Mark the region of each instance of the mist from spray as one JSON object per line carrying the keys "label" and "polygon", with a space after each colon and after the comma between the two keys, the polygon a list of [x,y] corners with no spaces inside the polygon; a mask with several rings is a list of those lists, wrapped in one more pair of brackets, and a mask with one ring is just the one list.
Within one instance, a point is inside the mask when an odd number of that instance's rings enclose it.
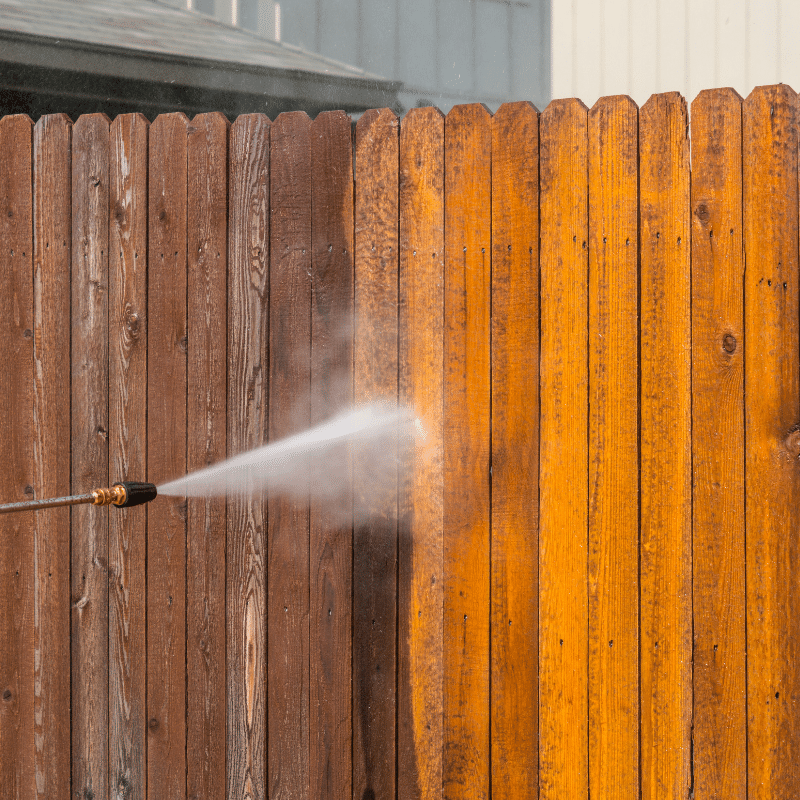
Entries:
{"label": "mist from spray", "polygon": [[334,513],[349,508],[355,486],[355,507],[360,515],[368,514],[371,508],[385,506],[384,499],[395,492],[400,454],[409,451],[409,445],[425,437],[422,425],[410,409],[384,403],[375,403],[347,411],[321,424],[297,434],[240,454],[157,487],[158,495],[197,497],[218,496],[251,497],[267,492],[301,501],[314,500],[327,504]]}

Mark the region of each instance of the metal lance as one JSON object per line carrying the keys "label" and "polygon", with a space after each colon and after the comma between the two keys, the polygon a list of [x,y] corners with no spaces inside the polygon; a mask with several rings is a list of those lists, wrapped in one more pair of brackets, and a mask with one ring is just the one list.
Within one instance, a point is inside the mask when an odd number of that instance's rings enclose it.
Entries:
{"label": "metal lance", "polygon": [[108,488],[102,488],[96,489],[89,493],[55,498],[5,504],[0,506],[0,514],[10,513],[20,511],[31,511],[55,507],[88,504],[103,506],[112,505],[121,508],[137,506],[154,500],[157,495],[157,490],[155,485],[151,483],[129,481],[117,483]]}

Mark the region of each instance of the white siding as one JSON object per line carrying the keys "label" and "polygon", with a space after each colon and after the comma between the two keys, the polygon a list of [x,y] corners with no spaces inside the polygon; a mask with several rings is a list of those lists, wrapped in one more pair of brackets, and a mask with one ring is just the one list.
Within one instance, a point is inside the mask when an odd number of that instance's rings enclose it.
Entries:
{"label": "white siding", "polygon": [[703,89],[730,85],[745,97],[755,86],[782,82],[800,90],[800,46],[796,45],[800,22],[800,0],[551,0],[552,51],[551,94],[553,98],[577,96],[590,106],[602,95],[628,94],[641,106],[653,93],[678,90],[690,101]]}

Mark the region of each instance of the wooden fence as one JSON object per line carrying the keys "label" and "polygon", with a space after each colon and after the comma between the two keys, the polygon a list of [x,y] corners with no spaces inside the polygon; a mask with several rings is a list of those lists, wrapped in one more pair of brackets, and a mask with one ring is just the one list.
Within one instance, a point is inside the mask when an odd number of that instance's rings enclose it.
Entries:
{"label": "wooden fence", "polygon": [[554,101],[541,115],[527,103],[504,105],[493,117],[480,105],[411,110],[401,122],[387,110],[367,112],[354,128],[341,112],[240,117],[232,126],[220,115],[143,117],[3,118],[0,130],[0,502],[61,495],[125,478],[163,481],[299,429],[354,401],[387,396],[412,404],[427,428],[426,453],[367,524],[344,525],[321,503],[168,499],[126,511],[82,507],[0,517],[0,798],[110,798],[474,799],[573,798],[787,798],[800,796],[800,296],[798,292],[798,101],[792,89],[759,88],[745,102],[729,89],[701,93],[689,110],[678,94],[655,95],[641,110],[627,97],[604,98],[588,111],[578,100]]}

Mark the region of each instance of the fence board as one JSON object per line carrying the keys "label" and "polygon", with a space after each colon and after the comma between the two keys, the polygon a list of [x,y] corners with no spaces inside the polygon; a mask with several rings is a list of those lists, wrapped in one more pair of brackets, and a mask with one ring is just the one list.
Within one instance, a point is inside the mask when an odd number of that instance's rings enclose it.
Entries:
{"label": "fence board", "polygon": [[[42,116],[35,126],[33,139],[34,203],[34,424],[35,492],[43,498],[70,494],[70,385],[64,378],[70,370],[70,341],[63,333],[70,328],[70,294],[63,289],[69,284],[71,243],[71,202],[54,202],[54,198],[71,198],[71,151],[72,123],[65,115]],[[65,508],[40,511],[36,516],[35,564],[36,576],[34,623],[34,732],[37,796],[67,800],[70,793],[70,727],[64,724],[70,713],[70,512]]]}
{"label": "fence board", "polygon": [[[83,115],[73,127],[72,194],[72,331],[71,346],[72,408],[72,488],[77,494],[108,484],[108,281],[109,119],[103,114]],[[72,508],[72,630],[72,770],[73,792],[103,793],[108,785],[108,510],[85,505]]]}
{"label": "fence board", "polygon": [[[348,485],[332,502],[312,500],[310,511],[310,797],[350,798],[352,791],[352,692],[351,681],[352,653],[352,486]],[[322,112],[311,125],[312,197],[311,422],[317,424],[353,403],[353,251],[353,150],[350,118],[342,111]],[[325,471],[337,475],[348,474],[353,466],[345,453],[325,466]]]}
{"label": "fence board", "polygon": [[[111,125],[109,260],[109,412],[110,425],[109,454],[111,480],[142,480],[146,473],[147,400],[147,210],[148,122],[142,115],[120,115]],[[145,629],[147,512],[144,506],[111,512],[109,522],[109,562],[111,573],[109,607],[109,797],[142,800],[146,794],[146,633]]]}
{"label": "fence board", "polygon": [[640,702],[641,798],[686,797],[691,794],[692,654],[692,622],[691,329],[688,118],[685,101],[677,92],[653,96],[641,109],[639,130],[640,232],[640,356],[641,364],[640,401],[641,460],[640,489]]}
{"label": "fence board", "polygon": [[639,795],[638,493],[639,489],[638,437],[637,268],[637,107],[628,97],[601,98],[589,113],[589,589],[589,760],[590,796],[608,798],[629,798]]}
{"label": "fence board", "polygon": [[721,797],[744,800],[747,792],[746,707],[744,443],[743,251],[742,246],[742,100],[732,89],[702,92],[691,105],[692,157],[692,376],[693,506],[694,714],[693,718],[694,792],[697,800]]}
{"label": "fence board", "polygon": [[[148,328],[147,445],[148,479],[158,484],[186,473],[187,311],[187,118],[182,114],[160,115],[149,128],[149,189]],[[147,575],[147,745],[148,797],[184,798],[186,789],[186,674],[185,670],[186,578],[186,498],[163,498],[148,508]]]}
{"label": "fence board", "polygon": [[503,104],[492,119],[491,457],[491,792],[495,800],[538,798],[538,545],[539,375],[539,122],[537,110],[529,103]]}
{"label": "fence board", "polygon": [[[355,514],[353,570],[353,797],[393,797],[395,793],[397,497],[397,470],[389,472],[380,467],[377,473],[355,456]],[[398,207],[399,125],[396,117],[389,109],[365,111],[356,127],[355,158],[355,337],[354,391],[357,404],[378,400],[396,403],[398,388],[397,304],[398,300]],[[396,439],[390,446],[397,449]]]}
{"label": "fence board", "polygon": [[[267,436],[267,404],[269,312],[269,162],[270,120],[262,114],[240,116],[230,129],[229,149],[228,378],[228,454],[234,455],[264,444]],[[260,787],[262,797],[266,796],[266,741],[267,719],[266,696],[266,525],[266,499],[260,494],[250,500],[232,496],[227,503],[227,666],[227,797],[243,797],[247,786]]]}
{"label": "fence board", "polygon": [[[269,440],[275,440],[307,427],[310,420],[310,397],[312,207],[310,133],[311,122],[304,112],[281,113],[271,127],[270,174],[270,322]],[[297,800],[310,797],[309,728],[309,503],[271,495],[269,501],[268,687],[269,796]]]}
{"label": "fence board", "polygon": [[[188,127],[187,160],[187,203],[192,212],[187,219],[188,276],[187,281],[187,323],[188,333],[187,380],[189,389],[187,399],[187,469],[192,471],[223,460],[226,456],[227,400],[227,172],[228,120],[220,113],[198,114]],[[187,509],[187,628],[187,796],[223,796],[226,784],[226,705],[225,554],[226,503],[224,497],[190,498]]]}
{"label": "fence board", "polygon": [[401,402],[409,405],[420,419],[426,435],[413,456],[413,469],[406,472],[399,488],[398,643],[398,796],[410,800],[435,800],[442,795],[443,679],[442,629],[443,625],[443,336],[444,314],[444,117],[437,108],[411,110],[403,119],[400,131],[399,170],[400,250],[399,273],[399,382]]}
{"label": "fence board", "polygon": [[788,86],[756,88],[743,103],[743,183],[745,271],[746,564],[747,620],[748,797],[762,798],[800,795],[800,763],[797,758],[800,739],[796,700],[800,687],[800,546],[795,535],[786,535],[800,527],[800,475],[797,470],[797,458],[800,454],[800,433],[795,432],[800,418],[800,384],[798,372],[798,163],[797,98]]}
{"label": "fence board", "polygon": [[490,362],[491,190],[491,117],[483,105],[454,106],[445,120],[445,250],[444,413],[445,492],[444,497],[444,797],[465,799],[489,797],[489,727],[490,661],[489,646],[490,572],[490,514],[488,476],[490,464]]}
{"label": "fence board", "polygon": [[540,116],[540,306],[541,311],[539,517],[539,787],[540,798],[588,797],[588,373],[588,110],[578,99],[552,102]]}
{"label": "fence board", "polygon": [[[16,115],[0,119],[0,300],[5,311],[0,316],[0,339],[4,344],[3,357],[0,361],[0,462],[4,465],[0,476],[0,492],[10,501],[33,500],[35,478],[34,425],[34,336],[32,178],[32,122],[26,115]],[[37,761],[34,750],[34,684],[35,520],[26,514],[3,517],[0,529],[0,627],[3,632],[3,644],[0,649],[0,797],[34,798]]]}

